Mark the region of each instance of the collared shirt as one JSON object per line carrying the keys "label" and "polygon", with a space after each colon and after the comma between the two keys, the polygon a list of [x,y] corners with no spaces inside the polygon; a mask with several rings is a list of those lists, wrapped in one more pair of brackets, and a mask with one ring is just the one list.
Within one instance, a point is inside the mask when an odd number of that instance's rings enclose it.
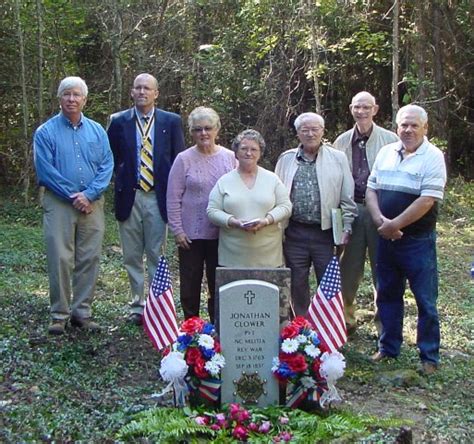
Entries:
{"label": "collared shirt", "polygon": [[80,122],[75,127],[61,112],[40,126],[36,131],[34,137],[34,161],[39,184],[45,187],[61,198],[72,202],[71,195],[81,191],[91,202],[100,198],[110,182],[113,168],[113,159],[107,135],[101,125],[81,114]]}
{"label": "collared shirt", "polygon": [[296,156],[298,167],[294,177],[290,195],[290,199],[293,205],[292,219],[299,222],[309,224],[316,223],[321,224],[321,207],[320,192],[315,164],[317,156],[314,160],[308,160],[304,155],[303,147],[299,146]]}
{"label": "collared shirt", "polygon": [[354,180],[355,187],[354,192],[355,201],[362,201],[365,197],[367,182],[370,172],[367,158],[366,145],[370,135],[370,131],[368,134],[361,134],[356,125],[352,140],[352,173]]}
{"label": "collared shirt", "polygon": [[[428,196],[442,201],[446,177],[446,168],[443,153],[425,138],[423,142],[414,153],[404,158],[402,154],[402,142],[397,142],[383,147],[377,157],[368,182],[368,188],[372,189],[377,191],[380,210],[385,217],[392,219],[398,216],[420,196]],[[437,202],[427,213],[418,220],[401,230],[406,234],[416,234],[434,230],[437,217]]]}
{"label": "collared shirt", "polygon": [[[140,176],[140,161],[142,142],[142,138],[140,132],[137,127],[136,133],[136,137],[137,159],[137,183],[139,182]],[[145,117],[151,119],[155,110],[154,108],[146,114],[141,114],[135,106],[135,115],[139,117],[143,126],[146,126]],[[153,148],[155,146],[154,143],[155,136],[154,132],[155,122],[154,120],[150,129],[149,135],[151,139]]]}

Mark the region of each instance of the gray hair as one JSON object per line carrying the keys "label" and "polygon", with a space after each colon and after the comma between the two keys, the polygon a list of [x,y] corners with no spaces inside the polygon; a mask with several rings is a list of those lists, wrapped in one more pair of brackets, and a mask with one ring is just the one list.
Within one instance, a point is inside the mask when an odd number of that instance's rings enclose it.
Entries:
{"label": "gray hair", "polygon": [[310,120],[317,120],[322,127],[324,128],[325,124],[324,118],[320,115],[316,113],[311,112],[307,112],[301,114],[295,119],[294,124],[296,131],[299,131],[300,127],[305,123]]}
{"label": "gray hair", "polygon": [[351,101],[351,105],[356,101],[362,99],[367,99],[374,105],[376,105],[376,100],[374,96],[370,93],[366,91],[361,91],[354,95]]}
{"label": "gray hair", "polygon": [[416,114],[420,119],[423,126],[428,123],[428,115],[425,109],[420,106],[412,104],[411,104],[404,106],[399,109],[396,116],[396,122],[398,126],[404,114],[408,112],[412,112]]}
{"label": "gray hair", "polygon": [[263,136],[257,131],[253,129],[246,129],[237,135],[233,141],[231,147],[236,154],[243,139],[255,141],[259,146],[262,157],[263,156],[266,146]]}
{"label": "gray hair", "polygon": [[188,127],[190,132],[192,132],[192,128],[195,126],[196,122],[204,120],[210,122],[212,126],[218,130],[221,128],[221,124],[219,116],[215,110],[209,107],[199,106],[191,111],[188,117]]}
{"label": "gray hair", "polygon": [[82,93],[85,98],[88,94],[88,88],[85,82],[82,78],[74,76],[70,76],[65,78],[60,82],[57,93],[57,97],[60,98],[65,91],[76,87],[80,88]]}

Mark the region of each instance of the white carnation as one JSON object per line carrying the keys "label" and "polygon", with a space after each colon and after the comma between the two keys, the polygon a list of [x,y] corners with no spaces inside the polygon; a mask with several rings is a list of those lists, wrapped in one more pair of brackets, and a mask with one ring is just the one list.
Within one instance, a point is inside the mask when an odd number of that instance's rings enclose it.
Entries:
{"label": "white carnation", "polygon": [[308,341],[308,337],[306,335],[300,334],[294,338],[299,344],[303,344],[307,342]]}
{"label": "white carnation", "polygon": [[308,344],[310,345],[305,346],[304,350],[306,354],[312,358],[317,358],[321,353],[319,348],[312,344]]}
{"label": "white carnation", "polygon": [[298,350],[299,344],[297,340],[295,339],[288,338],[283,341],[281,348],[284,353],[290,354],[295,352]]}
{"label": "white carnation", "polygon": [[205,334],[201,334],[198,341],[199,346],[201,346],[207,349],[213,349],[214,347],[214,339],[209,335]]}
{"label": "white carnation", "polygon": [[216,353],[204,366],[207,371],[213,376],[215,376],[215,377],[219,375],[220,371],[225,365],[225,359],[222,354],[218,353]]}
{"label": "white carnation", "polygon": [[220,353],[216,353],[211,359],[210,362],[212,362],[217,365],[220,369],[224,367],[225,365],[225,360],[224,356]]}

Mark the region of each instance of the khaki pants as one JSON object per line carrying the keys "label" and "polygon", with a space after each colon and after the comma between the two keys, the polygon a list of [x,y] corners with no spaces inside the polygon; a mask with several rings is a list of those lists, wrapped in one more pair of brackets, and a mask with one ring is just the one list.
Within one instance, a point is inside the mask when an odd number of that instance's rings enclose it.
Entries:
{"label": "khaki pants", "polygon": [[146,255],[148,282],[152,282],[166,238],[166,225],[160,214],[155,193],[151,191],[147,193],[137,190],[131,213],[128,219],[119,223],[119,229],[122,245],[124,266],[128,274],[131,291],[130,313],[142,313],[146,301],[145,288],[144,255]]}
{"label": "khaki pants", "polygon": [[348,328],[355,327],[356,323],[355,313],[356,309],[355,301],[358,289],[364,275],[364,269],[366,257],[366,252],[368,251],[371,268],[374,297],[375,323],[379,332],[379,325],[378,316],[375,303],[376,294],[375,285],[375,273],[376,255],[378,239],[378,233],[370,215],[365,205],[357,203],[358,215],[352,226],[352,234],[349,244],[345,246],[340,262],[341,270],[341,276],[342,292],[344,303],[344,310],[346,323]]}
{"label": "khaki pants", "polygon": [[44,213],[43,217],[44,233],[46,245],[50,289],[51,315],[52,319],[67,319],[71,315],[78,318],[91,318],[91,306],[95,290],[99,269],[99,264],[105,225],[103,208],[104,202],[104,197],[93,203],[94,211],[87,215],[75,209],[72,204],[57,197],[46,189],[43,200]]}

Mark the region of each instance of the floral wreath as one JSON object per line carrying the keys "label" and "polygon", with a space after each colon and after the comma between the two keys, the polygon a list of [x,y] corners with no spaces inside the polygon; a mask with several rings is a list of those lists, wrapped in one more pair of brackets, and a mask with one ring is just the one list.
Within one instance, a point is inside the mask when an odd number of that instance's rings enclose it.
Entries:
{"label": "floral wreath", "polygon": [[225,360],[221,352],[221,347],[214,325],[205,321],[198,317],[191,317],[183,322],[180,327],[180,332],[175,343],[169,348],[165,349],[159,372],[163,379],[169,383],[167,387],[162,394],[174,388],[177,406],[184,406],[186,396],[190,393],[196,393],[213,403],[218,400],[221,383],[220,373],[225,364]]}
{"label": "floral wreath", "polygon": [[321,342],[318,335],[308,320],[303,317],[297,317],[283,329],[280,338],[280,353],[273,361],[272,371],[282,384],[290,383],[294,386],[287,402],[288,407],[296,408],[304,399],[317,402],[323,408],[332,401],[340,401],[341,399],[334,385],[336,381],[344,374],[345,362],[343,355],[338,352],[330,352],[326,345]]}

